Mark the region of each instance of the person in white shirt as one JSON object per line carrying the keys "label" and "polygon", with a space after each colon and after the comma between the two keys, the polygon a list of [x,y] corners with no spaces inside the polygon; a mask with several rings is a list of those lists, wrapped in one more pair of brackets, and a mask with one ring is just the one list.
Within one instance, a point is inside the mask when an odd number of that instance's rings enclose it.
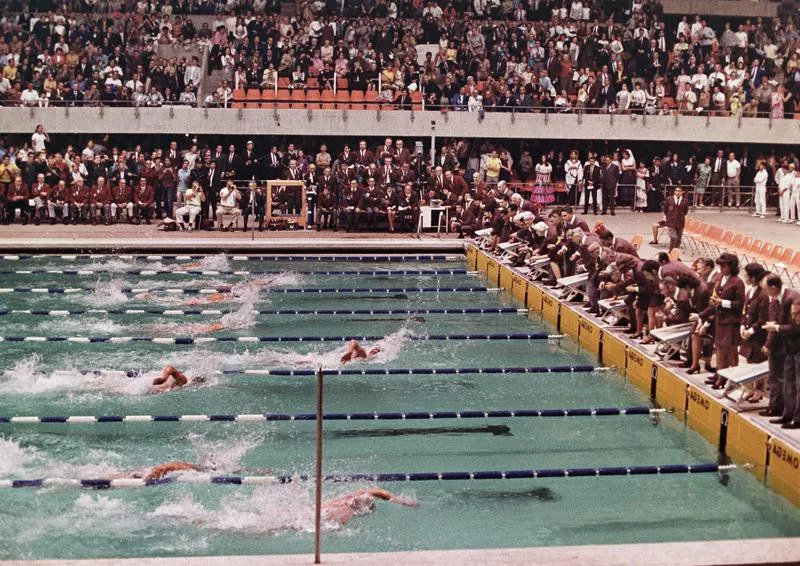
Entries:
{"label": "person in white shirt", "polygon": [[21,105],[24,106],[36,106],[40,104],[40,96],[38,92],[34,88],[32,83],[29,83],[26,89],[23,90],[20,97]]}
{"label": "person in white shirt", "polygon": [[31,137],[32,148],[35,153],[46,151],[46,145],[50,140],[49,136],[46,132],[41,124],[36,126],[35,132],[34,132]]}
{"label": "person in white shirt", "polygon": [[[185,205],[176,210],[176,220],[180,229],[187,229],[187,225],[184,220],[185,215],[189,214],[188,230],[192,230],[195,224],[196,218],[201,212],[202,202],[206,200],[202,187],[198,181],[194,181],[191,187],[186,190],[185,197]],[[219,216],[219,208],[217,212]]]}
{"label": "person in white shirt", "polygon": [[735,207],[739,208],[741,200],[740,195],[740,186],[741,164],[735,157],[734,153],[730,151],[726,166],[726,173],[724,181],[724,190],[727,195],[728,206],[732,207],[735,199]]}
{"label": "person in white shirt", "polygon": [[242,197],[232,180],[229,180],[226,186],[219,192],[220,203],[217,209],[217,219],[220,225],[220,229],[224,231],[230,229],[234,229],[234,225],[237,224],[241,211],[237,206]]}
{"label": "person in white shirt", "polygon": [[199,85],[201,78],[201,68],[197,57],[193,57],[191,62],[186,68],[184,74],[184,84],[187,85],[191,83],[195,88]]}
{"label": "person in white shirt", "polygon": [[759,161],[757,166],[758,170],[754,178],[755,192],[755,211],[752,216],[757,216],[764,219],[766,212],[766,187],[769,176],[764,161]]}
{"label": "person in white shirt", "polygon": [[568,204],[577,206],[580,198],[579,187],[583,180],[583,167],[581,162],[578,157],[578,152],[573,150],[564,166],[565,174],[565,180],[568,190]]}
{"label": "person in white shirt", "polygon": [[781,217],[779,223],[790,223],[790,216],[789,212],[791,203],[791,195],[792,189],[796,184],[797,180],[796,175],[796,167],[794,163],[789,163],[788,170],[785,165],[775,175],[778,186],[779,204]]}
{"label": "person in white shirt", "polygon": [[[790,195],[789,202],[789,222],[797,221],[797,225],[800,226],[800,176],[795,170],[795,178],[789,190]],[[794,167],[794,163],[792,163],[790,167]]]}

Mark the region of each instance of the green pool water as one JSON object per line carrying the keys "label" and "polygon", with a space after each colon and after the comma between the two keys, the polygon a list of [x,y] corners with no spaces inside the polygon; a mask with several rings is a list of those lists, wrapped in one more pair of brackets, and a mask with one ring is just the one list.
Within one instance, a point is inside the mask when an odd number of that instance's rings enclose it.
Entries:
{"label": "green pool water", "polygon": [[[647,542],[800,536],[800,512],[745,471],[724,474],[387,484],[381,486],[419,500],[416,510],[379,502],[374,514],[357,517],[344,528],[327,528],[322,542],[326,552],[345,552]],[[0,559],[208,555],[310,552],[313,518],[311,484],[264,486],[171,485],[131,490],[0,490]],[[196,374],[228,369],[337,367],[343,343],[214,343],[199,345],[36,343],[0,343],[0,415],[201,414],[314,411],[314,378],[214,374],[203,387],[155,395],[147,394],[149,378],[168,362]],[[642,416],[436,421],[325,421],[325,473],[504,470],[716,462],[715,448],[667,414],[659,419]],[[194,461],[223,473],[313,473],[314,422],[266,423],[125,423],[82,425],[0,425],[0,479],[53,477],[92,478],[172,460]],[[356,334],[383,336],[381,356],[354,368],[433,368],[595,364],[595,360],[570,341],[409,341],[408,335],[434,334],[555,332],[538,318],[513,314],[431,315],[410,319],[401,315],[267,316],[250,319],[243,313],[218,335],[261,336],[325,336]],[[325,388],[325,412],[554,408],[647,405],[647,399],[613,371],[567,374],[328,376]],[[44,286],[95,287],[96,292],[77,295],[4,294],[0,306],[10,309],[133,308],[158,305],[179,309],[187,297],[134,298],[118,292],[124,286],[209,286],[241,282],[243,277],[168,275],[141,277],[119,274],[82,276],[49,275],[0,275],[0,287]],[[220,316],[86,315],[67,317],[8,315],[0,317],[2,336],[173,336],[187,334],[185,325],[216,322]],[[272,286],[332,287],[485,286],[481,276],[293,276],[292,270],[463,269],[463,262],[389,263],[346,263],[232,262],[217,256],[207,266],[286,271]],[[518,307],[512,296],[495,293],[410,293],[401,297],[260,294],[214,305],[220,309],[315,308],[322,309]],[[1,270],[30,269],[171,267],[172,263],[43,259],[0,263]],[[142,377],[83,376],[79,369],[121,369],[142,371]],[[366,484],[325,486],[326,499]],[[487,425],[506,425],[511,434],[493,434]]]}

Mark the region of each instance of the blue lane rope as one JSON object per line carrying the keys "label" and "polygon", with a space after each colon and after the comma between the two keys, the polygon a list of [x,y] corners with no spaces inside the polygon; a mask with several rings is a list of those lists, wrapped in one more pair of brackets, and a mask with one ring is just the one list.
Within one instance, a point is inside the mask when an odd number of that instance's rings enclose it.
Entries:
{"label": "blue lane rope", "polygon": [[[500,288],[474,287],[397,287],[395,288],[275,288],[261,289],[259,292],[273,294],[345,294],[362,293],[373,294],[396,293],[461,293],[499,292]],[[220,286],[209,288],[169,288],[165,287],[143,288],[136,288],[126,287],[119,290],[124,293],[131,294],[161,292],[173,294],[184,294],[197,295],[223,293],[228,293],[232,291],[232,286]],[[90,287],[67,288],[63,287],[6,287],[0,289],[0,294],[19,293],[60,294],[71,294],[87,292],[93,292],[97,289]]]}
{"label": "blue lane rope", "polygon": [[[279,261],[302,262],[410,262],[433,261],[464,261],[464,255],[452,255],[232,255],[226,257],[231,261]],[[81,260],[92,260],[115,259],[131,261],[195,261],[204,259],[208,257],[218,257],[219,254],[195,255],[164,255],[140,254],[136,255],[124,254],[9,254],[0,256],[0,260],[11,261],[20,261],[42,259]]]}
{"label": "blue lane rope", "polygon": [[[512,479],[540,479],[580,477],[624,477],[644,475],[668,475],[685,474],[692,475],[722,472],[737,469],[736,464],[722,465],[714,463],[680,464],[633,466],[509,470],[505,471],[490,470],[486,471],[365,473],[361,474],[325,475],[323,481],[333,483],[369,482],[375,483],[429,481],[505,480]],[[303,474],[272,476],[206,476],[194,473],[167,476],[155,479],[83,479],[53,478],[0,480],[0,488],[90,488],[97,489],[149,487],[173,484],[226,485],[249,485],[286,484],[310,480],[314,477]]]}
{"label": "blue lane rope", "polygon": [[[528,314],[528,309],[522,308],[502,308],[450,308],[416,309],[275,309],[252,310],[255,315],[404,315],[465,314]],[[70,309],[66,310],[0,309],[0,316],[5,315],[69,316],[90,314],[101,315],[171,315],[178,316],[201,315],[222,315],[238,312],[232,309],[223,310],[217,309],[182,309],[152,308],[148,307],[140,309]]]}
{"label": "blue lane rope", "polygon": [[[352,340],[373,342],[383,340],[385,336],[357,336],[206,336],[192,337],[188,336],[168,337],[142,336],[6,336],[0,337],[0,343],[45,342],[107,344],[113,344],[143,342],[147,343],[177,345],[187,345],[220,342],[238,342],[253,343],[276,342],[344,342]],[[546,333],[515,333],[511,334],[452,334],[408,336],[409,341],[499,341],[544,340],[560,339],[564,335],[550,335]]]}
{"label": "blue lane rope", "polygon": [[479,273],[460,269],[404,270],[362,270],[354,271],[332,270],[328,271],[316,270],[301,271],[291,270],[280,271],[276,270],[251,271],[243,270],[199,270],[195,269],[185,270],[158,270],[132,269],[123,271],[105,270],[55,269],[33,269],[29,270],[0,270],[0,275],[55,275],[78,276],[111,275],[131,275],[144,276],[167,275],[190,275],[195,276],[202,275],[219,276],[223,275],[242,276],[277,275],[288,273],[303,275],[330,276],[421,276],[444,275],[462,275]]}
{"label": "blue lane rope", "polygon": [[[383,412],[323,413],[323,421],[443,420],[514,418],[589,417],[666,414],[667,409],[642,406],[625,407],[572,408],[562,409],[514,409],[435,411],[405,411]],[[198,414],[176,415],[123,415],[17,416],[0,416],[0,424],[76,424],[166,422],[261,422],[316,421],[316,413],[258,413],[256,414]]]}
{"label": "blue lane rope", "polygon": [[[430,375],[487,375],[510,374],[575,373],[607,372],[612,368],[588,365],[556,366],[498,367],[438,368],[415,368],[327,369],[323,370],[326,375],[333,376]],[[252,369],[240,369],[218,370],[208,373],[212,375],[258,375],[304,377],[317,375],[317,370],[311,369],[278,369],[254,368]],[[81,375],[135,378],[148,370],[121,370],[83,369],[75,371]],[[12,370],[0,370],[0,376],[12,373]],[[65,370],[58,370],[53,374],[64,374]]]}

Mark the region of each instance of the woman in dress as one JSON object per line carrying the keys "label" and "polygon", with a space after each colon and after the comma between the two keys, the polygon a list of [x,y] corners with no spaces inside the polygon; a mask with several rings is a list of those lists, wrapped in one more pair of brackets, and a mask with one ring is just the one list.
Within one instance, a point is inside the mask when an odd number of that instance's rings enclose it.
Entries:
{"label": "woman in dress", "polygon": [[634,212],[644,212],[647,206],[647,187],[649,175],[649,171],[644,162],[640,162],[638,170],[636,172],[636,186],[634,204]]}
{"label": "woman in dress", "polygon": [[784,90],[782,85],[780,85],[774,90],[773,90],[770,96],[770,119],[784,119],[784,103],[783,94]]}
{"label": "woman in dress", "polygon": [[696,208],[705,206],[703,202],[705,191],[709,184],[712,171],[711,160],[711,156],[706,156],[703,162],[697,166],[694,181],[694,187],[693,206]]}
{"label": "woman in dress", "polygon": [[553,169],[546,155],[542,155],[540,161],[535,167],[536,179],[532,194],[532,199],[534,203],[545,205],[554,202],[553,187],[551,183],[551,176]]}
{"label": "woman in dress", "polygon": [[636,161],[630,149],[623,149],[621,152],[621,158],[620,165],[621,175],[619,184],[617,204],[623,206],[629,206],[634,204],[634,199],[636,183]]}

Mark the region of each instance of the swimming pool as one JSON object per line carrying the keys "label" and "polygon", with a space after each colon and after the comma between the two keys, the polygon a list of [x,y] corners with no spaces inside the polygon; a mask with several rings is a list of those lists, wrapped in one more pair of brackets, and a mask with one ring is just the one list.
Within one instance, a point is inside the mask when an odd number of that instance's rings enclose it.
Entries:
{"label": "swimming pool", "polygon": [[[517,335],[555,332],[537,318],[516,314],[519,305],[511,296],[487,290],[482,277],[464,272],[464,262],[439,258],[363,261],[237,260],[221,255],[199,260],[45,257],[0,263],[0,288],[20,290],[1,293],[3,337],[99,338],[256,337],[266,339],[359,335],[380,337],[381,354],[374,361],[354,363],[352,369],[541,367],[597,365],[570,340],[466,340],[465,334]],[[726,474],[401,483],[381,486],[419,500],[417,510],[380,503],[373,515],[358,517],[343,528],[328,527],[323,542],[325,552],[503,547],[800,536],[800,512],[744,471]],[[123,342],[17,341],[0,343],[0,367],[9,371],[0,378],[0,415],[140,415],[305,413],[314,411],[315,385],[313,377],[222,373],[228,370],[337,368],[343,342],[220,341],[170,344],[133,340]],[[0,489],[0,558],[56,558],[297,553],[311,550],[313,523],[311,483],[259,487],[177,484],[130,490]],[[715,449],[671,415],[429,421],[326,421],[324,473],[424,472],[625,466],[715,462]],[[137,422],[82,424],[0,424],[0,479],[56,477],[92,478],[172,460],[195,461],[220,473],[313,474],[314,422]],[[542,373],[338,375],[326,377],[325,412],[388,412],[643,406],[648,399],[612,371]],[[210,377],[204,386],[160,395],[148,395],[149,381],[166,362]],[[222,289],[253,278],[262,280],[263,290],[236,285],[236,296],[202,305],[214,293],[130,292],[126,289]],[[353,490],[353,485],[331,484],[325,487],[326,499]],[[281,293],[282,289],[361,289],[357,292]],[[75,293],[21,292],[28,288],[88,288]],[[83,370],[122,370],[135,376],[81,374]],[[223,319],[227,329],[204,334],[202,326]],[[304,309],[343,314],[270,314]],[[188,265],[192,273],[163,273]],[[205,309],[226,314],[191,314]],[[40,270],[67,273],[16,273]],[[452,339],[417,340],[446,335]]]}

